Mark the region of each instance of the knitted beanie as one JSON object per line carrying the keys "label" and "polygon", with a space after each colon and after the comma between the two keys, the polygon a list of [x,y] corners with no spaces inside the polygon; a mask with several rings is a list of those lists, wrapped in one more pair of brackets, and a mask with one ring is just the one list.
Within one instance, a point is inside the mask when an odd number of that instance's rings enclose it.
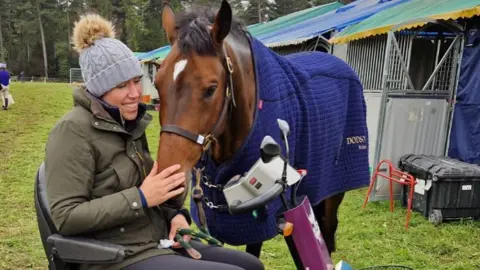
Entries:
{"label": "knitted beanie", "polygon": [[79,62],[83,78],[87,88],[93,95],[100,97],[121,83],[142,75],[143,73],[140,63],[132,51],[123,43],[115,38],[115,31],[112,23],[96,14],[89,14],[81,17],[75,24],[73,35],[73,40],[74,48],[79,54]]}

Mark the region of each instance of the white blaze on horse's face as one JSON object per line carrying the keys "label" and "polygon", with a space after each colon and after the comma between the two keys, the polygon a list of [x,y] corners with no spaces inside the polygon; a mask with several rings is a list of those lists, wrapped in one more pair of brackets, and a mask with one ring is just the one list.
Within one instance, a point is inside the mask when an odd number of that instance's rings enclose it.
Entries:
{"label": "white blaze on horse's face", "polygon": [[174,67],[173,80],[176,81],[176,79],[180,73],[184,70],[187,64],[187,60],[185,59],[177,62]]}

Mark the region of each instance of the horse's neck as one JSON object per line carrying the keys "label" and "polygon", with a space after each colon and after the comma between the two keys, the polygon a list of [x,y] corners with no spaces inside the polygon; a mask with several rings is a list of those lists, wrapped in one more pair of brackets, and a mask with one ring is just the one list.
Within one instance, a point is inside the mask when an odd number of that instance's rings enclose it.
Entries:
{"label": "horse's neck", "polygon": [[236,104],[236,108],[232,106],[232,110],[230,116],[226,120],[225,128],[223,134],[218,138],[218,142],[213,149],[213,157],[218,163],[222,163],[230,158],[238,149],[243,143],[252,128],[256,102],[256,89],[255,72],[252,59],[252,55],[248,41],[233,40],[233,38],[228,40],[229,45],[227,50],[230,58],[231,58],[234,66],[234,70],[232,75],[234,96]]}

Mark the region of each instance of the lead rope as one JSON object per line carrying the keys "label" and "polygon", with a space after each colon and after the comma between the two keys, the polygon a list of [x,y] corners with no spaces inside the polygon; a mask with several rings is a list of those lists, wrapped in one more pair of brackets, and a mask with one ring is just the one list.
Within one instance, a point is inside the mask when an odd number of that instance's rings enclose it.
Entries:
{"label": "lead rope", "polygon": [[175,237],[175,238],[185,249],[190,256],[195,259],[201,259],[201,254],[187,242],[183,240],[182,236],[187,235],[191,235],[193,240],[194,239],[198,241],[204,240],[210,245],[212,245],[220,247],[222,246],[221,242],[207,234],[200,232],[196,232],[191,229],[177,229],[177,233]]}
{"label": "lead rope", "polygon": [[191,235],[194,240],[201,241],[202,238],[207,241],[211,245],[222,246],[221,242],[211,236],[209,233],[207,225],[205,212],[203,208],[202,202],[204,197],[203,191],[200,184],[202,178],[202,174],[205,168],[205,167],[201,168],[195,168],[196,179],[196,183],[194,188],[192,196],[194,200],[197,207],[197,211],[200,223],[199,230],[200,228],[200,232],[196,232],[190,229],[178,229],[175,238],[182,246],[192,258],[197,260],[201,259],[202,255],[188,243],[183,240],[183,235]]}
{"label": "lead rope", "polygon": [[205,168],[205,167],[201,168],[195,168],[196,179],[196,183],[194,189],[193,187],[192,196],[196,205],[199,219],[200,223],[200,230],[204,233],[208,235],[210,235],[209,233],[207,224],[206,219],[205,211],[204,211],[202,202],[204,197],[204,194],[202,189],[200,185],[202,177],[203,177],[202,174]]}
{"label": "lead rope", "polygon": [[201,242],[202,239],[206,241],[210,245],[222,247],[222,243],[210,235],[208,230],[205,213],[203,208],[202,201],[204,197],[202,189],[200,183],[203,171],[204,171],[205,167],[200,169],[195,167],[196,179],[196,183],[193,192],[192,197],[193,197],[197,207],[197,211],[200,222],[200,232],[197,232],[191,229],[177,229],[177,233],[175,236],[176,241],[180,243],[181,245],[192,258],[197,260],[201,259],[202,255],[192,246],[187,242],[183,240],[183,235],[191,235],[194,240]]}

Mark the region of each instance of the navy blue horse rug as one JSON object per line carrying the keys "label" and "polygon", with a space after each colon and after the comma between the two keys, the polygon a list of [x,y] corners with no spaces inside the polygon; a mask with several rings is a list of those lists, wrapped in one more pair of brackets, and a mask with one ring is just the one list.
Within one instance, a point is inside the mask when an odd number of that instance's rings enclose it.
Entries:
{"label": "navy blue horse rug", "polygon": [[[330,196],[369,185],[368,142],[368,133],[366,123],[366,107],[363,95],[363,88],[358,78],[348,65],[331,55],[318,52],[300,53],[286,57],[276,54],[257,40],[252,38],[251,43],[257,77],[257,108],[252,129],[248,137],[242,146],[228,162],[218,167],[210,161],[206,167],[204,173],[210,183],[224,185],[233,177],[245,173],[260,158],[260,143],[266,135],[270,135],[281,145],[280,131],[277,122],[278,118],[285,120],[289,123],[291,131],[289,138],[290,150],[290,161],[294,167],[308,170],[308,175],[303,179],[298,191],[298,198],[307,195],[313,206]],[[275,215],[282,206],[280,199],[272,200],[262,218],[255,218],[252,214],[232,215],[225,209],[214,207],[220,205],[226,206],[226,201],[221,190],[201,184],[207,199],[214,204],[213,208],[203,204],[210,233],[219,240],[231,245],[242,245],[264,241],[275,237],[277,233]],[[199,224],[195,202],[191,199],[191,211],[194,221]]]}

